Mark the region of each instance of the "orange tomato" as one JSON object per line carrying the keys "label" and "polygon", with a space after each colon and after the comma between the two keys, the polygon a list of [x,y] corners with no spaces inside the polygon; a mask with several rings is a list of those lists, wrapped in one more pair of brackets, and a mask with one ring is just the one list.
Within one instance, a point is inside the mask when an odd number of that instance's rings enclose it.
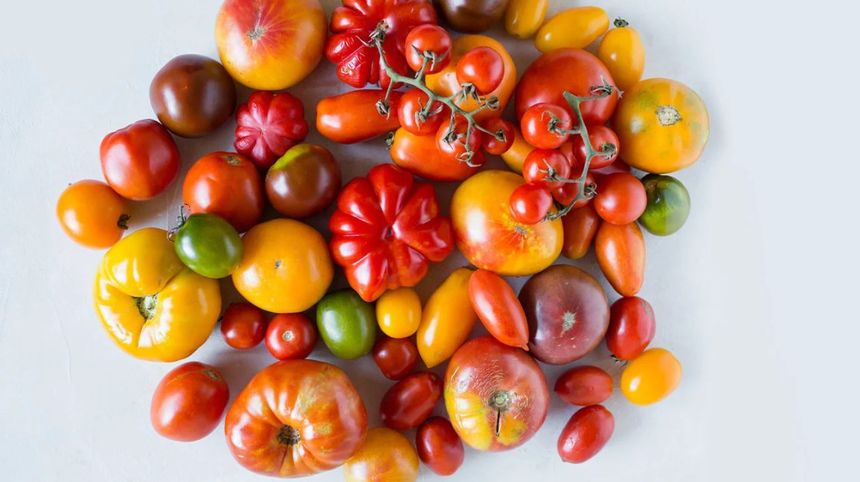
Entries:
{"label": "orange tomato", "polygon": [[645,64],[645,50],[639,33],[624,20],[619,18],[614,21],[615,28],[609,31],[601,41],[597,54],[598,58],[606,65],[618,87],[624,91],[632,87],[641,79]]}
{"label": "orange tomato", "polygon": [[628,363],[622,374],[620,384],[624,396],[632,403],[639,405],[646,405],[656,403],[670,394],[680,383],[682,375],[682,368],[680,363],[670,351],[660,348],[653,348],[646,351]]}
{"label": "orange tomato", "polygon": [[535,45],[538,50],[544,53],[561,48],[569,48],[584,49],[607,31],[609,27],[609,18],[605,10],[599,7],[591,6],[569,8],[558,13],[546,21],[537,32],[535,39]]}
{"label": "orange tomato", "polygon": [[376,318],[381,330],[390,337],[399,339],[408,337],[414,334],[420,325],[422,309],[421,301],[415,290],[409,287],[402,287],[393,290],[389,290],[383,293],[376,303]]}
{"label": "orange tomato", "polygon": [[452,272],[449,276],[436,290],[428,300],[423,310],[421,323],[418,329],[416,341],[420,356],[429,369],[448,359],[465,342],[472,330],[477,320],[477,315],[473,309],[469,298],[468,287],[472,271],[466,268],[460,268]]}
{"label": "orange tomato", "polygon": [[615,290],[623,296],[635,296],[639,291],[644,281],[645,259],[645,242],[641,231],[636,222],[624,225],[614,225],[604,221],[598,230],[594,243],[597,260],[602,272]]}
{"label": "orange tomato", "polygon": [[509,168],[518,174],[521,174],[523,165],[526,158],[535,148],[525,140],[518,126],[516,126],[514,142],[508,150],[501,155],[502,158]]}
{"label": "orange tomato", "polygon": [[59,197],[56,208],[56,215],[64,232],[74,241],[84,246],[92,248],[106,248],[111,246],[119,240],[127,228],[127,222],[129,218],[126,201],[109,186],[103,182],[92,180],[82,180],[67,187]]}
{"label": "orange tomato", "polygon": [[549,0],[511,0],[508,5],[505,17],[505,30],[514,37],[521,39],[525,39],[533,36],[540,27],[544,20],[549,6]]}
{"label": "orange tomato", "polygon": [[584,206],[574,209],[562,218],[564,233],[564,239],[563,254],[570,259],[580,259],[586,255],[595,237],[601,223],[601,219],[595,210],[591,203]]}
{"label": "orange tomato", "polygon": [[412,482],[418,479],[419,461],[417,453],[412,444],[405,436],[398,432],[388,428],[378,427],[369,430],[363,445],[344,465],[345,478],[347,482]]}
{"label": "orange tomato", "polygon": [[437,147],[435,135],[416,135],[401,127],[396,130],[390,150],[390,154],[395,164],[415,175],[429,180],[446,182],[451,181],[459,181],[467,178],[477,172],[477,168],[470,167],[465,163],[452,157],[443,155]]}

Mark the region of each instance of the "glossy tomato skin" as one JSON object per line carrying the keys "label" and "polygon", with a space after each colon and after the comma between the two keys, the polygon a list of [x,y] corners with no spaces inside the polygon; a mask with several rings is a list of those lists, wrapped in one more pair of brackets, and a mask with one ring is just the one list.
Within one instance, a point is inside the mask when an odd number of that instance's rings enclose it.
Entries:
{"label": "glossy tomato skin", "polygon": [[520,39],[524,39],[532,37],[538,30],[543,23],[549,6],[549,0],[510,0],[505,16],[505,28],[508,33],[513,36]]}
{"label": "glossy tomato skin", "polygon": [[602,221],[590,203],[574,209],[562,218],[564,230],[564,238],[563,255],[571,259],[580,259],[586,255],[591,246]]}
{"label": "glossy tomato skin", "polygon": [[561,432],[557,446],[558,452],[562,460],[569,463],[583,463],[595,455],[606,445],[614,430],[614,417],[607,409],[600,405],[591,405],[581,409],[572,416]]}
{"label": "glossy tomato skin", "polygon": [[124,232],[128,228],[127,223],[130,218],[126,201],[104,182],[92,180],[82,180],[68,186],[59,197],[56,208],[56,215],[64,232],[74,241],[84,246],[92,248],[106,248],[111,246],[121,238]]}
{"label": "glossy tomato skin", "polygon": [[544,221],[552,208],[553,204],[553,198],[548,188],[544,185],[540,184],[527,183],[519,186],[511,193],[510,202],[510,208],[511,214],[517,222],[527,225],[535,225]]}
{"label": "glossy tomato skin", "polygon": [[559,178],[571,178],[571,172],[570,164],[566,157],[556,150],[544,149],[534,149],[528,155],[523,163],[522,168],[523,177],[527,183],[539,184],[544,185],[550,189],[556,189],[566,184],[560,181],[551,181],[547,179],[551,174]]}
{"label": "glossy tomato skin", "polygon": [[422,311],[422,317],[416,337],[416,343],[421,357],[427,367],[431,368],[443,362],[453,355],[462,344],[467,340],[477,320],[477,316],[472,308],[468,293],[468,286],[472,271],[467,268],[458,268],[452,272],[444,282],[440,284],[428,300]]}
{"label": "glossy tomato skin", "polygon": [[608,223],[619,225],[633,223],[642,215],[647,205],[647,198],[644,186],[638,178],[628,173],[613,173],[599,177],[597,192],[592,204],[600,217]]}
{"label": "glossy tomato skin", "polygon": [[317,105],[316,116],[316,127],[318,132],[328,139],[339,143],[348,144],[366,141],[383,135],[400,127],[400,121],[397,114],[402,94],[394,90],[389,97],[390,112],[386,115],[381,115],[377,109],[377,102],[384,98],[385,91],[376,89],[352,91],[342,94],[321,99]]}
{"label": "glossy tomato skin", "polygon": [[245,350],[255,347],[265,338],[267,322],[264,312],[250,303],[232,303],[223,314],[220,323],[220,331],[226,343],[233,348],[240,350]]}
{"label": "glossy tomato skin", "polygon": [[180,162],[180,155],[175,142],[167,130],[159,123],[154,120],[144,119],[109,134],[102,140],[100,147],[101,166],[106,181],[118,194],[127,199],[139,201],[150,199],[161,193],[174,179],[178,173]]}
{"label": "glossy tomato skin", "polygon": [[386,336],[382,336],[377,339],[372,351],[373,358],[383,375],[390,380],[400,380],[411,372],[417,364],[419,353],[414,343],[408,338],[393,338]]}
{"label": "glossy tomato skin", "polygon": [[471,83],[480,95],[487,95],[497,89],[501,84],[504,77],[504,60],[498,52],[487,46],[473,48],[458,59],[456,67],[456,75],[461,84]]}
{"label": "glossy tomato skin", "polygon": [[[514,126],[511,122],[498,118],[493,118],[481,124],[483,127],[497,135],[484,135],[482,142],[482,149],[488,154],[497,155],[501,155],[508,151],[512,146],[516,137],[516,130]],[[500,132],[504,140],[499,139],[497,136]]]}
{"label": "glossy tomato skin", "polygon": [[615,28],[609,31],[601,41],[597,53],[598,57],[605,64],[612,74],[619,88],[625,91],[634,86],[641,78],[645,64],[645,49],[639,33],[624,20],[619,18],[614,21]]}
{"label": "glossy tomato skin", "polygon": [[554,387],[555,393],[564,401],[573,405],[587,406],[602,403],[611,396],[613,389],[613,380],[607,372],[597,367],[588,365],[575,367],[563,373],[557,380]]}
{"label": "glossy tomato skin", "polygon": [[645,267],[645,242],[641,231],[637,224],[616,225],[605,222],[600,225],[595,240],[595,254],[601,270],[615,290],[623,296],[635,296],[639,291],[644,281]]}
{"label": "glossy tomato skin", "polygon": [[384,481],[401,482],[413,482],[417,480],[419,471],[419,461],[418,456],[410,441],[401,433],[385,427],[377,427],[369,430],[365,441],[358,451],[344,464],[344,471],[346,482],[380,482]]}
{"label": "glossy tomato skin", "polygon": [[682,375],[681,364],[671,352],[662,348],[650,348],[629,362],[622,373],[620,384],[622,392],[629,401],[637,405],[647,405],[655,403],[663,399],[673,392],[680,383]]}
{"label": "glossy tomato skin", "polygon": [[[618,157],[620,150],[620,142],[614,131],[607,127],[602,125],[588,126],[588,137],[593,149],[599,151],[606,150],[612,154],[598,154],[593,156],[589,166],[589,170],[596,170],[604,168],[612,164]],[[575,135],[571,137],[571,154],[572,170],[576,175],[581,173],[587,156],[587,152],[582,135]]]}
{"label": "glossy tomato skin", "polygon": [[376,301],[376,318],[382,332],[392,338],[405,338],[415,334],[420,324],[422,316],[422,307],[420,298],[413,288],[403,287],[387,291]]}
{"label": "glossy tomato skin", "polygon": [[326,295],[318,304],[316,312],[317,328],[324,342],[331,352],[339,358],[349,360],[358,358],[370,352],[375,343],[376,329],[376,323],[373,306],[366,302],[353,290],[343,290]]}
{"label": "glossy tomato skin", "polygon": [[285,217],[302,219],[316,214],[327,208],[334,200],[341,185],[341,174],[340,169],[333,155],[323,146],[311,144],[299,144],[289,149],[275,164],[270,167],[265,179],[266,194],[272,206]]}
{"label": "glossy tomato skin", "polygon": [[279,360],[298,359],[306,358],[313,350],[317,340],[317,331],[313,324],[308,317],[300,313],[292,313],[290,314],[276,314],[270,321],[265,333],[266,347],[272,355]]}
{"label": "glossy tomato skin", "polygon": [[450,422],[443,417],[433,416],[419,426],[416,435],[416,444],[418,455],[422,462],[438,475],[445,476],[454,474],[463,463],[465,454],[463,444]]}
{"label": "glossy tomato skin", "polygon": [[477,270],[470,275],[468,291],[472,307],[484,326],[491,335],[499,341],[507,345],[527,349],[528,337],[528,325],[524,311],[513,288],[500,276],[490,271],[484,270]]}
{"label": "glossy tomato skin", "polygon": [[521,132],[526,142],[539,149],[555,149],[561,146],[570,136],[566,131],[570,130],[572,126],[571,116],[566,109],[558,105],[546,103],[541,103],[530,106],[523,114],[520,121]]}
{"label": "glossy tomato skin", "polygon": [[217,427],[229,399],[229,388],[223,377],[215,367],[198,362],[190,362],[181,365],[168,372],[161,381],[153,394],[150,411],[151,422],[156,432],[169,439],[186,442],[198,440],[209,434]]}
{"label": "glossy tomato skin", "polygon": [[203,156],[193,164],[186,175],[183,185],[183,200],[192,214],[201,213],[212,213],[224,218],[240,232],[246,231],[255,225],[262,216],[265,204],[261,179],[253,163],[247,158],[239,154],[224,152],[215,152]]}
{"label": "glossy tomato skin", "polygon": [[395,164],[415,175],[428,180],[446,182],[463,180],[476,173],[478,169],[458,160],[442,155],[436,144],[436,131],[429,135],[417,135],[412,133],[405,128],[401,127],[395,131],[393,141],[389,151],[392,159]]}
{"label": "glossy tomato skin", "polygon": [[227,277],[235,270],[242,258],[243,252],[242,241],[235,229],[221,217],[206,212],[189,216],[175,233],[174,244],[178,256],[186,266],[195,272],[206,277],[216,279]]}
{"label": "glossy tomato skin", "polygon": [[449,24],[457,31],[474,33],[485,31],[501,19],[508,4],[508,0],[442,0],[438,2],[440,10],[444,15]]}
{"label": "glossy tomato skin", "polygon": [[225,433],[228,447],[238,462],[249,470],[269,476],[296,477],[309,475],[340,466],[360,448],[367,432],[367,413],[361,398],[346,374],[334,365],[312,360],[288,360],[278,362],[260,371],[239,394],[228,411],[225,421]]}
{"label": "glossy tomato skin", "polygon": [[584,6],[566,9],[556,14],[545,22],[538,31],[535,38],[535,45],[538,50],[544,53],[563,48],[570,48],[583,49],[596,40],[609,29],[609,17],[603,8],[592,6]]}
{"label": "glossy tomato skin", "polygon": [[428,115],[424,116],[420,115],[428,104],[429,98],[426,93],[419,89],[415,88],[405,92],[401,98],[397,110],[397,115],[400,125],[411,133],[422,136],[435,134],[444,117],[448,115],[443,111],[443,104],[437,101],[430,109]]}
{"label": "glossy tomato skin", "polygon": [[[454,122],[453,130],[449,131],[451,124],[450,117],[442,122],[436,132],[436,146],[441,155],[453,160],[465,163],[468,161],[474,165],[480,165],[484,163],[483,152],[481,146],[483,142],[484,134],[476,130],[472,131],[470,136],[466,140],[467,123],[464,118],[457,116]],[[469,149],[472,153],[472,157],[469,160],[468,153]],[[453,137],[449,139],[449,133],[453,133]]]}
{"label": "glossy tomato skin", "polygon": [[[411,29],[406,36],[403,53],[410,68],[417,72],[423,67],[426,74],[436,73],[444,68],[450,63],[452,42],[449,34],[445,29],[434,24],[424,24]],[[425,57],[429,59],[425,65]]]}
{"label": "glossy tomato skin", "polygon": [[308,125],[304,118],[304,107],[301,100],[286,92],[276,93],[265,91],[254,91],[246,102],[237,109],[234,148],[240,153],[247,157],[260,169],[267,169],[294,145],[301,142],[308,135]]}
{"label": "glossy tomato skin", "polygon": [[614,302],[611,308],[610,322],[606,337],[607,348],[617,358],[621,360],[630,360],[640,355],[647,347],[654,338],[656,330],[656,323],[653,309],[645,299],[635,297],[624,297]]}
{"label": "glossy tomato skin", "polygon": [[691,202],[689,193],[681,181],[671,176],[650,174],[642,178],[641,182],[645,188],[647,199],[647,205],[638,222],[652,234],[663,236],[675,233],[684,225],[689,215]]}
{"label": "glossy tomato skin", "polygon": [[430,416],[436,404],[442,398],[442,380],[433,372],[417,372],[407,376],[396,383],[384,394],[380,406],[380,416],[383,424],[392,429],[403,431],[416,428]]}
{"label": "glossy tomato skin", "polygon": [[534,149],[534,147],[527,143],[519,130],[518,126],[514,126],[514,138],[513,142],[507,151],[504,152],[501,156],[509,168],[516,173],[522,173],[524,161],[527,157]]}

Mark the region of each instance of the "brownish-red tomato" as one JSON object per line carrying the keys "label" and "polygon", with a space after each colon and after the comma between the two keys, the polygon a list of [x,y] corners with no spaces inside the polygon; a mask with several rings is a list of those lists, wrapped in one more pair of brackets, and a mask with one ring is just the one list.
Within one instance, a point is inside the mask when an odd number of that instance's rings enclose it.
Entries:
{"label": "brownish-red tomato", "polygon": [[501,55],[492,48],[485,46],[479,46],[468,51],[457,61],[456,70],[457,79],[461,84],[471,83],[480,95],[487,95],[497,89],[503,80],[505,72],[505,65]]}
{"label": "brownish-red tomato", "polygon": [[[592,148],[603,153],[592,157],[589,165],[589,169],[600,169],[608,166],[616,160],[620,151],[620,142],[615,132],[606,126],[600,125],[587,126],[588,131],[588,135]],[[571,136],[570,151],[570,157],[573,167],[573,172],[581,174],[587,154],[582,135]]]}
{"label": "brownish-red tomato", "polygon": [[638,297],[625,297],[618,300],[611,306],[609,327],[606,336],[607,347],[616,358],[623,360],[632,360],[643,352],[654,338],[656,330],[656,323],[653,309],[647,301]]}
{"label": "brownish-red tomato", "polygon": [[528,350],[527,344],[529,335],[527,322],[524,310],[518,299],[515,291],[502,277],[490,271],[479,269],[471,274],[469,281],[469,296],[472,307],[484,326],[491,335],[504,344]]}
{"label": "brownish-red tomato", "polygon": [[146,118],[107,135],[102,141],[100,147],[101,168],[106,181],[118,194],[127,199],[140,201],[150,199],[161,193],[176,177],[180,164],[180,155],[176,144],[168,131],[160,123]]}
{"label": "brownish-red tomato", "polygon": [[402,127],[395,131],[392,144],[389,150],[392,159],[396,165],[410,172],[415,175],[429,180],[446,182],[463,180],[475,173],[479,170],[458,160],[443,156],[437,147],[435,134],[423,136],[414,134]]}
{"label": "brownish-red tomato", "polygon": [[564,230],[564,243],[562,252],[567,257],[571,259],[580,259],[586,255],[593,241],[601,222],[601,220],[594,209],[590,204],[574,209],[562,218]]}
{"label": "brownish-red tomato", "polygon": [[446,476],[454,474],[464,461],[464,446],[450,422],[442,417],[435,416],[426,420],[418,429],[416,435],[416,444],[419,457],[423,463],[438,475]]}
{"label": "brownish-red tomato", "polygon": [[179,441],[193,441],[201,439],[213,431],[218,424],[229,399],[229,387],[218,370],[212,366],[197,362],[190,362],[181,365],[168,372],[161,381],[153,394],[150,411],[151,422],[155,430],[164,437]]}
{"label": "brownish-red tomato", "polygon": [[[580,187],[580,183],[566,183],[552,191],[553,198],[559,203],[566,206],[573,202],[578,194]],[[591,172],[586,174],[585,187],[592,190],[596,189],[595,179]],[[574,208],[579,208],[591,203],[593,198],[588,196],[579,199],[574,205]],[[579,178],[579,173],[572,172],[572,177]]]}
{"label": "brownish-red tomato", "polygon": [[292,147],[277,161],[269,169],[265,178],[265,188],[267,197],[274,208],[285,217],[299,219],[311,216],[323,210],[333,202],[341,185],[341,174],[340,169],[333,155],[323,146],[303,143]]}
{"label": "brownish-red tomato", "polygon": [[615,225],[604,221],[598,230],[595,240],[595,253],[601,270],[615,290],[623,296],[635,296],[639,291],[644,281],[645,261],[645,244],[643,235],[637,223],[632,223],[624,225]]}
{"label": "brownish-red tomato", "polygon": [[[494,117],[482,123],[483,127],[496,135],[484,135],[482,142],[482,148],[486,153],[494,155],[501,155],[508,151],[513,144],[516,137],[516,130],[513,124],[498,117]],[[504,140],[500,139],[500,135]]]}
{"label": "brownish-red tomato", "polygon": [[255,347],[264,339],[266,332],[266,318],[264,312],[252,304],[244,303],[232,303],[223,314],[220,326],[221,333],[226,343],[233,348],[243,350]]}
{"label": "brownish-red tomato", "polygon": [[380,414],[382,422],[388,427],[397,430],[405,430],[416,428],[430,416],[436,404],[442,396],[442,380],[433,372],[418,372],[407,376],[395,384],[384,394],[380,406]]}
{"label": "brownish-red tomato", "polygon": [[59,197],[56,208],[56,215],[64,232],[72,239],[81,245],[93,248],[106,248],[111,246],[119,240],[128,227],[127,223],[130,218],[126,201],[109,186],[103,182],[94,180],[83,180],[68,186]]}
{"label": "brownish-red tomato", "polygon": [[183,202],[188,206],[191,213],[211,213],[220,216],[232,225],[241,233],[253,227],[261,218],[265,204],[261,179],[254,163],[238,153],[215,152],[204,156],[194,163],[186,175],[183,187]]}
{"label": "brownish-red tomato", "polygon": [[335,142],[348,144],[366,141],[385,134],[400,127],[400,123],[397,113],[402,93],[393,91],[389,97],[389,111],[387,115],[381,115],[377,109],[377,102],[384,98],[385,91],[377,89],[368,90],[357,90],[334,96],[324,98],[317,103],[316,122],[317,131],[325,137]]}
{"label": "brownish-red tomato", "polygon": [[267,348],[274,357],[280,360],[297,359],[305,358],[312,352],[317,340],[317,332],[313,322],[306,315],[299,313],[291,313],[289,314],[277,314],[270,320],[265,337]]}
{"label": "brownish-red tomato", "polygon": [[372,355],[375,362],[385,377],[392,380],[400,380],[412,371],[417,362],[419,353],[415,344],[410,338],[393,338],[383,335],[378,335],[378,339],[375,344],[372,351]]}
{"label": "brownish-red tomato", "polygon": [[611,396],[613,389],[613,382],[611,376],[605,371],[598,367],[585,365],[572,368],[561,375],[557,380],[554,387],[554,391],[561,399],[570,404],[584,406],[602,403]]}
{"label": "brownish-red tomato", "polygon": [[598,215],[606,222],[619,225],[628,224],[636,221],[642,214],[647,206],[647,197],[645,189],[641,181],[635,176],[629,173],[614,173],[598,177],[598,184],[597,193],[592,203]]}
{"label": "brownish-red tomato", "polygon": [[557,449],[563,461],[571,463],[582,463],[596,455],[606,444],[614,431],[614,417],[607,409],[600,405],[591,405],[581,409],[573,415],[563,429],[558,440]]}

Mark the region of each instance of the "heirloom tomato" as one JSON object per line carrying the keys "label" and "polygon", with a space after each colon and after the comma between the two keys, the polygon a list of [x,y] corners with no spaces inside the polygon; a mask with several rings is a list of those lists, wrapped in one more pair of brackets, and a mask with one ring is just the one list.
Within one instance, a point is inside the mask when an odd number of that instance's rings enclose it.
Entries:
{"label": "heirloom tomato", "polygon": [[276,314],[269,323],[265,336],[267,350],[276,358],[281,360],[306,358],[313,350],[317,340],[317,332],[312,322],[302,313],[288,313],[286,314]]}
{"label": "heirloom tomato", "polygon": [[543,23],[549,6],[549,0],[510,0],[505,16],[505,27],[507,32],[515,38],[524,39],[532,37],[538,30]]}
{"label": "heirloom tomato", "polygon": [[427,74],[438,72],[450,63],[452,42],[449,33],[443,28],[434,24],[424,24],[411,29],[405,38],[404,53],[408,66],[418,73],[423,67],[423,72]]}
{"label": "heirloom tomato", "polygon": [[606,337],[607,348],[617,358],[621,360],[630,360],[640,355],[654,338],[656,329],[656,323],[652,306],[645,300],[638,297],[623,297],[612,304],[610,315],[610,322]]}
{"label": "heirloom tomato", "polygon": [[442,398],[442,380],[433,372],[417,372],[406,376],[388,389],[381,400],[380,409],[380,415],[382,423],[392,429],[403,431],[416,428],[430,416],[436,404]]}
{"label": "heirloom tomato", "polygon": [[534,225],[540,223],[545,220],[553,206],[553,197],[547,186],[540,184],[527,183],[519,186],[511,193],[510,202],[510,211],[515,221],[527,225]]}
{"label": "heirloom tomato", "polygon": [[645,62],[645,50],[639,33],[624,20],[617,17],[614,22],[615,28],[606,33],[600,43],[597,53],[598,58],[604,63],[611,73],[619,88],[625,91],[634,86],[640,79],[644,70]]}
{"label": "heirloom tomato", "polygon": [[574,209],[562,218],[564,233],[564,243],[562,253],[567,257],[571,259],[579,259],[585,256],[592,244],[598,229],[602,221],[590,203]]}
{"label": "heirloom tomato", "polygon": [[458,268],[450,274],[446,280],[437,288],[427,301],[422,313],[422,319],[417,334],[417,346],[421,357],[427,367],[431,368],[447,360],[468,338],[478,317],[472,308],[468,293],[468,285],[472,271],[466,268]]}
{"label": "heirloom tomato", "polygon": [[474,33],[485,31],[500,20],[503,15],[508,4],[508,0],[441,0],[437,3],[449,24],[457,31]]}
{"label": "heirloom tomato", "polygon": [[264,475],[284,477],[300,477],[335,468],[347,461],[361,447],[367,433],[367,413],[360,396],[346,374],[335,365],[313,360],[287,360],[278,362],[260,371],[239,394],[228,411],[225,421],[225,433],[228,447],[237,461],[247,469]]}
{"label": "heirloom tomato", "polygon": [[346,482],[413,482],[417,480],[419,469],[419,462],[417,454],[410,441],[400,433],[385,427],[379,427],[368,430],[366,439],[359,449],[344,465],[344,470]]}
{"label": "heirloom tomato", "polygon": [[575,367],[563,373],[557,380],[554,387],[555,393],[564,401],[573,405],[587,406],[602,403],[611,396],[613,389],[613,380],[607,372],[597,367],[588,365]]}
{"label": "heirloom tomato", "polygon": [[189,216],[176,231],[174,235],[174,245],[177,254],[184,264],[195,272],[208,278],[219,279],[230,275],[242,258],[242,242],[236,230],[224,219],[214,214],[200,213]]}
{"label": "heirloom tomato", "polygon": [[578,410],[569,420],[560,434],[557,445],[558,452],[562,460],[569,463],[583,463],[595,455],[606,445],[614,430],[614,417],[607,409],[600,405],[591,405]]}
{"label": "heirloom tomato", "polygon": [[376,89],[352,91],[342,94],[321,99],[317,104],[316,117],[316,127],[318,132],[328,139],[339,143],[348,144],[366,141],[385,134],[401,126],[398,116],[398,110],[402,94],[396,91],[391,92],[388,99],[390,110],[386,115],[380,114],[377,108],[377,103],[385,97],[385,91]]}
{"label": "heirloom tomato", "polygon": [[293,218],[305,218],[318,213],[326,208],[334,201],[341,184],[341,174],[339,166],[330,152],[323,146],[311,144],[299,144],[291,148],[274,164],[270,167],[265,179],[266,195],[273,207],[283,216]]}
{"label": "heirloom tomato", "polygon": [[498,275],[490,271],[478,270],[471,274],[468,287],[470,301],[472,307],[484,326],[491,335],[499,341],[507,345],[527,349],[528,337],[528,326],[525,314],[515,292],[508,282]]}
{"label": "heirloom tomato", "polygon": [[316,315],[317,327],[320,335],[326,345],[333,354],[339,358],[349,360],[358,358],[370,352],[375,343],[376,329],[376,322],[372,305],[362,300],[358,294],[351,290],[341,290],[327,295],[317,304]]}
{"label": "heirloom tomato", "polygon": [[415,344],[408,338],[392,338],[384,335],[378,338],[373,348],[372,353],[375,362],[384,376],[389,379],[394,380],[398,380],[409,374],[413,369],[417,363],[419,355]]}
{"label": "heirloom tomato", "polygon": [[643,213],[647,204],[647,199],[645,189],[639,179],[629,173],[614,173],[603,176],[599,176],[597,194],[591,203],[600,217],[606,222],[619,225],[628,224],[636,221]]}
{"label": "heirloom tomato", "polygon": [[680,229],[686,221],[689,215],[691,202],[689,193],[681,181],[671,176],[650,174],[642,178],[641,182],[644,186],[647,198],[647,205],[639,220],[640,224],[653,234],[663,236],[672,234]]}
{"label": "heirloom tomato", "polygon": [[396,130],[389,150],[392,159],[395,164],[417,176],[434,181],[446,182],[463,180],[477,172],[477,169],[457,159],[442,155],[437,147],[435,131],[429,135],[417,135],[402,127]]}
{"label": "heirloom tomato", "polygon": [[658,402],[673,392],[680,382],[682,375],[681,364],[670,351],[662,348],[653,348],[647,350],[629,362],[622,373],[620,384],[622,392],[629,401],[637,405],[648,405]]}
{"label": "heirloom tomato", "polygon": [[604,221],[599,228],[594,242],[596,257],[601,270],[614,289],[623,296],[633,296],[638,293],[644,280],[645,262],[645,242],[641,231],[635,222],[624,225],[615,225]]}
{"label": "heirloom tomato", "polygon": [[[511,122],[498,118],[492,118],[482,123],[482,127],[495,135],[485,134],[482,141],[482,149],[488,154],[497,155],[501,155],[508,151],[512,146],[514,142],[516,134],[516,130],[514,126]],[[504,140],[500,139],[500,135]]]}
{"label": "heirloom tomato", "polygon": [[558,105],[546,103],[541,103],[530,106],[523,114],[520,121],[520,129],[525,141],[536,148],[545,149],[555,149],[561,146],[570,136],[569,132],[572,126],[571,116],[566,109]]}
{"label": "heirloom tomato", "polygon": [[252,304],[242,302],[240,303],[232,303],[223,314],[220,323],[220,331],[226,343],[233,348],[243,350],[255,347],[265,338],[267,322],[264,312]]}
{"label": "heirloom tomato", "polygon": [[462,55],[458,60],[456,66],[456,78],[462,84],[468,83],[472,84],[480,95],[487,95],[497,89],[503,81],[505,65],[502,57],[497,51],[489,47],[484,46],[473,48]]}
{"label": "heirloom tomato", "polygon": [[128,228],[127,223],[130,218],[125,200],[108,185],[101,181],[89,180],[83,180],[68,186],[59,197],[56,208],[56,215],[64,232],[74,241],[84,246],[92,248],[106,248],[111,246],[119,240]]}
{"label": "heirloom tomato", "polygon": [[259,169],[267,169],[290,148],[304,139],[308,133],[308,125],[304,118],[304,107],[301,100],[286,92],[276,93],[265,91],[257,91],[252,93],[247,102],[239,107],[236,114],[236,123],[234,147],[237,151],[252,160]]}
{"label": "heirloom tomato", "polygon": [[449,115],[444,112],[444,105],[436,100],[426,113],[425,110],[429,101],[428,95],[424,91],[414,88],[405,92],[401,98],[397,110],[397,117],[401,126],[412,134],[424,136],[429,135],[434,135],[437,131],[442,122]]}
{"label": "heirloom tomato", "polygon": [[564,10],[549,18],[539,29],[535,38],[535,45],[538,50],[544,53],[563,48],[570,48],[583,49],[596,40],[609,29],[609,17],[603,8],[592,6],[584,6]]}
{"label": "heirloom tomato", "polygon": [[464,461],[464,447],[462,442],[450,422],[445,418],[434,416],[422,423],[416,432],[416,444],[418,455],[422,462],[438,475],[446,476],[454,474]]}
{"label": "heirloom tomato", "polygon": [[421,321],[422,307],[420,298],[413,288],[401,287],[383,293],[376,303],[376,316],[380,329],[388,336],[394,338],[404,338],[413,335],[417,330]]}
{"label": "heirloom tomato", "polygon": [[265,204],[260,176],[252,162],[240,154],[223,152],[215,152],[204,156],[194,163],[187,173],[183,185],[183,200],[192,214],[201,213],[211,213],[222,217],[240,232],[244,232],[254,226],[262,216]]}
{"label": "heirloom tomato", "polygon": [[100,147],[100,157],[102,170],[105,180],[118,194],[127,199],[139,201],[150,199],[161,193],[176,177],[180,164],[180,156],[177,145],[167,130],[159,122],[147,119],[139,121],[109,134],[102,141]]}
{"label": "heirloom tomato", "polygon": [[174,368],[163,377],[153,394],[150,410],[150,419],[155,430],[164,437],[178,441],[193,441],[201,439],[213,431],[217,426],[229,400],[229,388],[222,375],[215,367],[198,362],[189,362]]}

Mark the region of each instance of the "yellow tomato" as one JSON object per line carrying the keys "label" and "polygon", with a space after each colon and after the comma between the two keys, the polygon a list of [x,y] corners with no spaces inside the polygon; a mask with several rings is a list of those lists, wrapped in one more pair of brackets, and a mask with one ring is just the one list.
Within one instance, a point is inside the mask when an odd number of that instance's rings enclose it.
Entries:
{"label": "yellow tomato", "polygon": [[614,126],[623,147],[622,159],[632,167],[648,172],[662,174],[680,170],[696,162],[706,145],[709,135],[709,120],[707,110],[702,100],[692,89],[677,81],[659,78],[642,80],[622,96],[614,115]]}
{"label": "yellow tomato", "polygon": [[416,332],[421,321],[422,306],[420,298],[413,288],[402,287],[397,289],[387,291],[376,301],[376,316],[380,329],[388,336],[394,338],[407,338]]}
{"label": "yellow tomato", "polygon": [[549,0],[511,0],[508,5],[505,18],[505,27],[508,33],[517,38],[524,39],[532,37],[544,21],[548,8]]}
{"label": "yellow tomato", "polygon": [[459,347],[466,341],[478,317],[472,308],[468,293],[468,284],[472,271],[466,268],[458,268],[436,289],[425,305],[417,335],[417,347],[420,355],[427,367],[431,368],[450,358]]}
{"label": "yellow tomato", "polygon": [[535,38],[535,45],[538,50],[544,53],[561,48],[573,48],[582,49],[591,44],[607,31],[609,27],[609,18],[606,12],[602,8],[591,6],[587,7],[577,7],[565,10],[555,15],[542,25]]}
{"label": "yellow tomato", "polygon": [[660,348],[653,348],[646,351],[631,361],[625,368],[622,374],[620,382],[621,389],[626,398],[632,403],[639,405],[648,405],[660,401],[674,391],[681,381],[682,373],[681,364],[670,351]]}
{"label": "yellow tomato", "polygon": [[598,57],[608,68],[616,85],[623,90],[627,90],[636,84],[641,78],[645,64],[645,50],[639,33],[623,19],[616,19],[614,23],[616,28],[609,31],[601,41],[597,53]]}
{"label": "yellow tomato", "polygon": [[419,462],[417,453],[411,442],[401,433],[385,427],[378,427],[368,430],[364,443],[344,465],[345,478],[347,482],[413,482],[418,478]]}
{"label": "yellow tomato", "polygon": [[519,128],[520,127],[515,127],[515,138],[513,143],[509,149],[504,153],[501,156],[510,169],[514,171],[518,174],[522,174],[522,167],[525,159],[535,148],[528,143],[523,137]]}
{"label": "yellow tomato", "polygon": [[218,281],[196,274],[183,265],[175,253],[174,246],[163,229],[147,228],[137,231],[116,243],[104,256],[95,280],[94,293],[94,304],[102,325],[117,345],[129,354],[142,359],[171,362],[187,357],[206,341],[217,321],[222,306]]}
{"label": "yellow tomato", "polygon": [[333,278],[333,269],[327,246],[321,234],[306,224],[290,219],[276,219],[255,226],[243,236],[244,256],[232,275],[233,283],[240,294],[251,303],[267,311],[278,313],[293,313],[305,311],[324,296]]}

